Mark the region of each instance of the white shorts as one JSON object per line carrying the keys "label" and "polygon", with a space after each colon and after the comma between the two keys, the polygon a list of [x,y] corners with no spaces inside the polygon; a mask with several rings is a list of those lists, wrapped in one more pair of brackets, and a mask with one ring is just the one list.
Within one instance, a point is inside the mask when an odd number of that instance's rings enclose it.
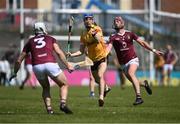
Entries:
{"label": "white shorts", "polygon": [[172,71],[173,69],[173,65],[171,64],[164,64],[163,69],[165,70],[163,71],[168,71],[168,70]]}
{"label": "white shorts", "polygon": [[122,69],[126,74],[129,66],[129,65],[133,64],[137,64],[135,65],[139,66],[139,60],[136,56],[136,58],[132,59],[124,65],[121,66]]}
{"label": "white shorts", "polygon": [[33,68],[31,64],[27,64],[26,67],[26,68],[29,73],[33,72]]}
{"label": "white shorts", "polygon": [[35,65],[33,66],[33,70],[37,78],[38,79],[42,79],[40,80],[47,78],[47,76],[53,77],[57,77],[62,71],[57,63],[43,63],[45,64],[41,64]]}

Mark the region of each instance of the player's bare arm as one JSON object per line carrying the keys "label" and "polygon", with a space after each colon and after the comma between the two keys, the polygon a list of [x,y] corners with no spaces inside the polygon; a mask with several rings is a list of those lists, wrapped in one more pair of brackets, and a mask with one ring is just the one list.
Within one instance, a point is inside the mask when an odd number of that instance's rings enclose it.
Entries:
{"label": "player's bare arm", "polygon": [[112,47],[112,43],[107,43],[109,44],[105,44],[107,45],[106,50],[107,52],[107,56],[111,51]]}
{"label": "player's bare arm", "polygon": [[91,29],[91,34],[96,40],[94,41],[99,42],[101,40],[102,36],[99,32],[93,29]]}
{"label": "player's bare arm", "polygon": [[60,48],[57,43],[54,43],[53,46],[56,53],[61,60],[68,69],[69,70],[74,70],[73,66],[70,66],[72,65],[67,62],[69,61],[67,61],[65,56],[63,52]]}
{"label": "player's bare arm", "polygon": [[15,63],[14,70],[14,74],[16,74],[20,68],[22,62],[27,54],[24,52],[22,52]]}
{"label": "player's bare arm", "polygon": [[83,55],[85,52],[85,45],[81,43],[80,46],[80,47],[79,51],[72,53],[67,53],[67,55],[71,57],[75,57]]}
{"label": "player's bare arm", "polygon": [[139,37],[136,41],[143,47],[150,51],[151,51],[156,54],[159,55],[164,55],[164,53],[160,51],[153,48],[151,48],[151,46],[146,42],[140,38]]}
{"label": "player's bare arm", "polygon": [[14,67],[14,72],[9,79],[9,81],[10,81],[17,76],[17,73],[20,68],[21,64],[24,59],[26,55],[26,53],[24,52],[22,52],[16,61]]}

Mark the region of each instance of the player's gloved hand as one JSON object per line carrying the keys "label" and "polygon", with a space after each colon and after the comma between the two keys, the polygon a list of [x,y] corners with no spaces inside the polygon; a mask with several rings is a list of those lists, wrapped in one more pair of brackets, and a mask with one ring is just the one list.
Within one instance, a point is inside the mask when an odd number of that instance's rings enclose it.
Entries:
{"label": "player's gloved hand", "polygon": [[9,82],[18,75],[16,74],[12,74],[10,78],[9,77]]}

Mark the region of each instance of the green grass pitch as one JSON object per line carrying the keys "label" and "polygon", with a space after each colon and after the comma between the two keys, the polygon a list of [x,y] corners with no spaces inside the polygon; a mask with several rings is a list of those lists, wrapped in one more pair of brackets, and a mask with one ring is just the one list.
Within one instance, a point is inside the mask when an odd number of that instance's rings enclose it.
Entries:
{"label": "green grass pitch", "polygon": [[174,122],[180,122],[180,87],[153,87],[153,94],[149,97],[142,87],[142,97],[144,101],[143,105],[135,106],[131,105],[134,101],[134,92],[132,87],[126,87],[123,91],[119,86],[113,87],[111,92],[107,96],[105,99],[105,104],[103,108],[98,107],[97,89],[96,92],[96,98],[89,98],[89,91],[88,87],[69,87],[69,97],[68,101],[69,107],[73,110],[74,114],[72,115],[67,115],[59,111],[59,92],[57,87],[52,87],[51,90],[52,100],[52,104],[55,114],[53,115],[49,115],[45,112],[43,101],[41,98],[41,89],[40,87],[34,90],[30,88],[25,87],[25,90],[19,90],[18,87],[4,87],[0,86],[0,123],[11,122],[23,123],[28,122],[41,122],[52,123],[56,122],[63,123],[118,123],[125,123],[129,122],[136,123],[160,123],[167,122],[165,123]]}

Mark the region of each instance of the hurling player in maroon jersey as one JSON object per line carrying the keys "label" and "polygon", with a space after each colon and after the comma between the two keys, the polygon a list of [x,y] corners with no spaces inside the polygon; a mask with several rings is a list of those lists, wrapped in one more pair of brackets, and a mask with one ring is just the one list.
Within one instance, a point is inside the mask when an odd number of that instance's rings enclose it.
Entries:
{"label": "hurling player in maroon jersey", "polygon": [[53,54],[54,51],[60,59],[67,68],[70,73],[74,70],[73,66],[69,63],[67,61],[65,56],[63,52],[58,45],[55,39],[49,35],[47,34],[45,24],[41,22],[38,22],[34,24],[34,28],[35,36],[29,39],[29,40],[24,47],[23,50],[17,60],[14,67],[14,75],[15,77],[19,69],[22,62],[27,54],[30,52],[32,56],[32,60],[33,70],[37,78],[43,89],[42,94],[46,109],[49,115],[54,113],[52,109],[51,103],[50,86],[48,79],[48,76],[59,86],[60,90],[60,110],[66,113],[67,114],[72,114],[72,111],[68,108],[66,103],[67,99],[68,91],[68,83],[66,77],[56,61],[55,57]]}
{"label": "hurling player in maroon jersey", "polygon": [[135,49],[133,43],[133,39],[143,47],[152,52],[158,55],[163,55],[163,53],[162,52],[155,49],[151,48],[149,44],[138,37],[135,33],[128,31],[124,29],[124,20],[120,17],[115,17],[113,24],[114,28],[116,32],[110,36],[108,47],[109,52],[113,46],[115,50],[119,63],[121,66],[126,76],[130,82],[132,82],[135,91],[136,97],[136,99],[134,103],[132,104],[135,105],[142,104],[143,102],[142,98],[141,97],[140,86],[144,86],[148,94],[152,94],[152,90],[151,90],[147,81],[146,79],[144,82],[145,83],[140,83],[135,74],[137,69],[139,65],[139,60],[136,54]]}
{"label": "hurling player in maroon jersey", "polygon": [[174,67],[174,66],[178,60],[178,57],[176,53],[172,50],[172,46],[168,44],[166,47],[166,50],[164,56],[165,63],[163,67],[163,82],[162,82],[164,86],[165,82],[165,78],[167,74],[167,82],[169,86],[171,82],[171,73]]}

